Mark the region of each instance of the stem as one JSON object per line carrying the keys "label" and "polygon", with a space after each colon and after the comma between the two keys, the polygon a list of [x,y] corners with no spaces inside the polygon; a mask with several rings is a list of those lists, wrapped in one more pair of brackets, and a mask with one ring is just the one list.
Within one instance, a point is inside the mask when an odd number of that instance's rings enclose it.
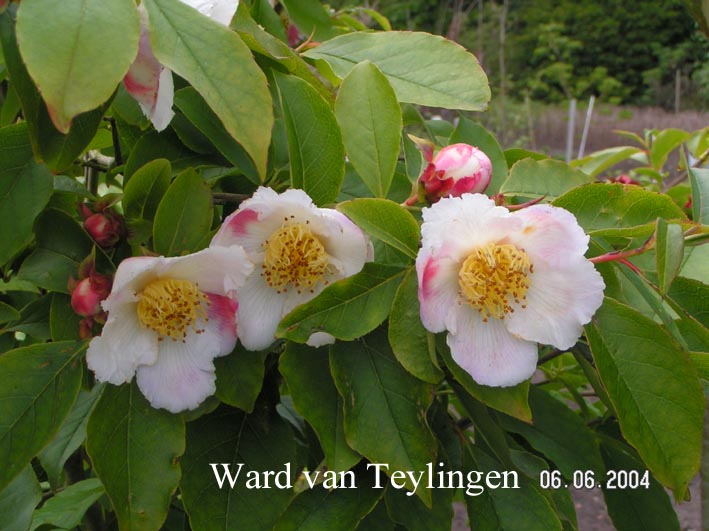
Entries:
{"label": "stem", "polygon": [[[676,177],[669,179],[663,183],[663,189],[666,190],[679,183],[686,179],[688,175],[689,168],[688,168],[678,173]],[[692,168],[697,168],[703,165],[709,158],[709,147],[699,157]]]}
{"label": "stem", "polygon": [[114,117],[110,117],[109,120],[111,126],[112,140],[114,149],[115,163],[117,166],[121,166],[123,163],[121,150],[117,127]]}
{"label": "stem", "polygon": [[639,269],[627,260],[628,258],[639,255],[653,248],[655,244],[655,237],[653,234],[641,247],[625,251],[614,251],[589,259],[594,264],[616,261],[625,265],[637,273],[639,273]]}
{"label": "stem", "polygon": [[567,350],[555,349],[555,350],[539,358],[537,365],[541,365],[564,354],[565,353],[569,351]]}

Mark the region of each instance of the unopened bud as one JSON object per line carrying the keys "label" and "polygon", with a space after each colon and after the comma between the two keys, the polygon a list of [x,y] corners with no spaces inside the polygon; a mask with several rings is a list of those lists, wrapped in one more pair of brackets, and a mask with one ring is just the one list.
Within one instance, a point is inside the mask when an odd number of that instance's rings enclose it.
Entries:
{"label": "unopened bud", "polygon": [[[430,203],[434,203],[443,197],[458,197],[465,193],[481,193],[485,191],[490,183],[492,172],[492,164],[486,154],[476,147],[467,144],[459,143],[442,148],[429,162],[419,179],[419,193]],[[415,198],[409,198],[408,204],[415,202]]]}
{"label": "unopened bud", "polygon": [[100,303],[107,298],[110,293],[112,285],[111,277],[94,273],[88,277],[78,281],[73,289],[71,297],[71,305],[74,311],[79,315],[83,317],[92,317],[104,313]]}
{"label": "unopened bud", "polygon": [[123,235],[124,231],[123,221],[120,215],[109,210],[103,210],[105,211],[93,214],[86,218],[83,225],[85,229],[98,245],[103,248],[110,248],[116,245]]}

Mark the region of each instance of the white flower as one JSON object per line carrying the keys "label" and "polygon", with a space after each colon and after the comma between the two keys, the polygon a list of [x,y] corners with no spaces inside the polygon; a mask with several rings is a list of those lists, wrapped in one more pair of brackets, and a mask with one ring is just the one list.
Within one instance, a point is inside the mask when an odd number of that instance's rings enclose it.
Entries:
{"label": "white flower", "polygon": [[560,349],[567,349],[575,344],[582,331],[602,302],[604,286],[601,276],[584,256],[589,240],[572,214],[563,209],[547,205],[536,205],[511,213],[482,194],[465,194],[459,198],[446,198],[423,210],[422,245],[416,262],[419,284],[419,299],[423,324],[431,332],[448,331],[447,341],[455,361],[479,383],[491,386],[512,386],[529,378],[535,370],[538,356],[536,343],[550,344]]}
{"label": "white flower", "polygon": [[[345,216],[336,210],[316,207],[308,195],[301,190],[290,189],[279,195],[271,189],[260,187],[252,197],[241,204],[238,210],[228,217],[212,241],[211,246],[240,244],[244,248],[256,267],[239,292],[239,308],[237,314],[240,341],[249,350],[265,349],[273,342],[276,329],[282,317],[297,306],[312,299],[331,283],[359,272],[366,261],[372,260],[372,245],[364,233]],[[335,340],[329,334],[315,333],[309,342],[315,347]]]}
{"label": "white flower", "polygon": [[[157,131],[162,131],[168,126],[174,115],[172,108],[174,96],[174,88],[171,70],[163,66],[154,56],[151,45],[147,21],[147,12],[142,4],[138,7],[141,23],[141,33],[138,54],[123,80],[125,88],[130,95],[137,100],[144,113],[151,121]],[[180,0],[221,25],[228,27],[238,7],[239,0]]]}
{"label": "white flower", "polygon": [[238,306],[235,291],[254,268],[243,249],[237,246],[207,249],[188,256],[171,258],[157,257],[133,257],[121,262],[116,272],[111,293],[102,304],[108,315],[102,334],[91,341],[86,357],[88,366],[95,374],[97,379],[117,385],[131,381],[135,373],[139,388],[154,407],[176,412],[195,408],[215,391],[214,357],[230,354],[235,345],[237,336],[235,313]]}

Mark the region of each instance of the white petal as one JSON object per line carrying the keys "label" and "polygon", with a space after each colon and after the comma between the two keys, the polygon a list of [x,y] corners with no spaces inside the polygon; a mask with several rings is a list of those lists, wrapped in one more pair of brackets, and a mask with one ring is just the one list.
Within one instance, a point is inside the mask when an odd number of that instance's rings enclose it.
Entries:
{"label": "white petal", "polygon": [[180,0],[184,3],[198,10],[200,13],[225,26],[229,25],[239,5],[239,0]]}
{"label": "white petal", "polygon": [[102,305],[105,310],[110,311],[113,306],[122,304],[128,301],[134,301],[138,299],[134,295],[141,291],[147,283],[157,278],[157,271],[159,270],[164,259],[161,257],[132,257],[124,260],[119,264],[113,281],[111,294]]}
{"label": "white petal", "polygon": [[149,330],[142,327],[138,322],[135,304],[128,303],[116,306],[111,310],[101,335],[92,339],[86,355],[87,365],[95,373],[97,380],[119,385],[130,381],[139,365],[154,363],[158,355],[158,343],[156,334]]}
{"label": "white petal", "polygon": [[575,262],[567,264],[563,269],[557,269],[545,265],[535,264],[534,272],[531,276],[531,283],[526,295],[526,309],[516,307],[514,313],[507,316],[505,322],[508,329],[513,333],[525,339],[545,344],[550,344],[560,349],[567,349],[575,344],[582,332],[582,326],[590,321],[594,313],[601,305],[605,286],[602,277],[595,269],[592,263],[583,258],[577,258]]}
{"label": "white petal", "polygon": [[159,275],[163,278],[173,278],[189,280],[198,283],[200,291],[213,293],[221,295],[228,294],[239,288],[254,268],[253,264],[240,246],[231,246],[227,247],[211,247],[186,256],[163,259]]}
{"label": "white petal", "polygon": [[336,338],[330,334],[325,332],[315,332],[310,336],[306,342],[307,345],[317,348],[326,345],[335,344]]}
{"label": "white petal", "polygon": [[235,302],[225,297],[209,294],[210,304],[208,311],[209,322],[200,321],[197,326],[204,329],[203,333],[198,334],[193,331],[187,335],[185,342],[165,338],[159,344],[159,357],[153,365],[142,365],[137,368],[137,384],[153,407],[166,409],[174,413],[194,409],[215,392],[215,378],[213,358],[231,353],[236,345],[236,331],[234,313],[236,306]]}
{"label": "white petal", "polygon": [[163,130],[168,126],[175,114],[172,109],[174,98],[174,84],[171,70],[164,66],[160,73],[157,97],[151,114],[148,115],[156,130],[159,132]]}
{"label": "white petal", "polygon": [[238,292],[239,308],[237,312],[237,324],[239,339],[247,350],[263,350],[273,343],[277,327],[284,314],[285,297],[278,294],[268,286],[258,272],[247,279],[244,285]]}
{"label": "white petal", "polygon": [[461,306],[456,316],[455,331],[451,330],[446,338],[451,351],[453,359],[480,384],[497,387],[504,387],[516,385],[530,378],[535,371],[538,357],[537,344],[516,338],[506,329],[502,321],[493,318],[486,323],[482,321],[479,313],[466,306]]}
{"label": "white petal", "polygon": [[451,257],[461,260],[477,247],[505,240],[509,234],[519,229],[521,221],[513,218],[507,209],[495,206],[491,200],[482,194],[464,194],[457,198],[450,197],[442,199],[431,207],[423,209],[422,247],[431,249],[437,254],[443,247]]}
{"label": "white petal", "polygon": [[153,53],[150,41],[150,37],[147,27],[147,14],[143,8],[141,14],[141,34],[137,56],[123,80],[127,91],[139,104],[145,115],[151,120],[158,131],[165,129],[174,115],[172,108],[174,89],[171,71],[160,64]]}
{"label": "white petal", "polygon": [[573,214],[564,209],[548,205],[535,205],[516,212],[512,215],[523,222],[520,232],[511,235],[510,240],[517,246],[525,250],[535,264],[542,260],[549,264],[557,267],[575,261],[586,252],[588,248],[589,236],[584,233]]}
{"label": "white petal", "polygon": [[373,250],[371,242],[361,229],[343,214],[333,209],[320,209],[321,222],[314,224],[313,229],[316,235],[325,248],[326,252],[334,259],[332,264],[337,264],[338,270],[343,278],[353,275],[361,270],[365,262],[371,260]]}
{"label": "white petal", "polygon": [[460,264],[445,256],[432,255],[429,249],[422,249],[417,256],[416,265],[418,280],[418,294],[422,322],[427,330],[436,333],[444,330],[449,312],[454,311],[457,305],[458,293],[458,285],[457,276]]}

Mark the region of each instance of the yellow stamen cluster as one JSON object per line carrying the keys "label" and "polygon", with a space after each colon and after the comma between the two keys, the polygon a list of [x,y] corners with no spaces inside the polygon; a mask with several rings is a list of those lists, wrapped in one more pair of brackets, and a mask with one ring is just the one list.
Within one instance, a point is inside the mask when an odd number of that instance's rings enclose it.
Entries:
{"label": "yellow stamen cluster", "polygon": [[200,318],[208,322],[206,306],[210,304],[207,296],[199,290],[197,284],[186,280],[168,279],[160,279],[151,282],[142,292],[138,294],[137,312],[140,323],[158,333],[158,341],[168,336],[174,341],[180,340],[185,341],[190,326],[198,334],[203,333],[205,329],[197,329],[196,324]]}
{"label": "yellow stamen cluster", "polygon": [[329,263],[328,256],[321,242],[312,232],[307,223],[294,223],[287,219],[283,226],[275,232],[262,244],[265,251],[262,274],[268,285],[279,293],[287,291],[287,285],[292,285],[300,294],[304,288],[313,293],[313,288],[326,272]]}
{"label": "yellow stamen cluster", "polygon": [[[508,314],[513,312],[512,303],[519,304],[525,301],[530,282],[529,276],[534,270],[526,251],[509,244],[501,244],[490,243],[473,251],[465,260],[458,274],[458,280],[462,295],[472,307],[480,312],[485,323],[490,316],[501,320]],[[522,308],[527,306],[522,304]]]}

